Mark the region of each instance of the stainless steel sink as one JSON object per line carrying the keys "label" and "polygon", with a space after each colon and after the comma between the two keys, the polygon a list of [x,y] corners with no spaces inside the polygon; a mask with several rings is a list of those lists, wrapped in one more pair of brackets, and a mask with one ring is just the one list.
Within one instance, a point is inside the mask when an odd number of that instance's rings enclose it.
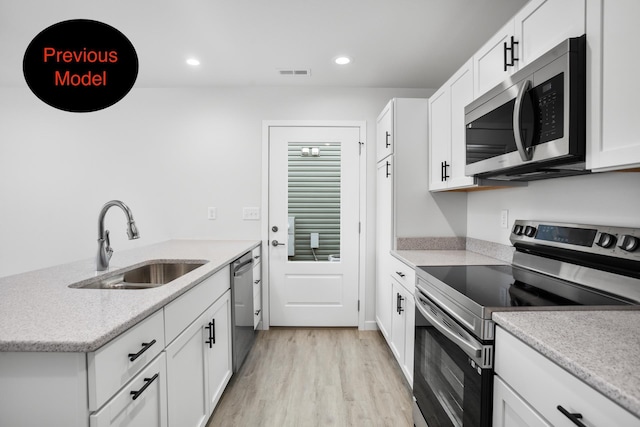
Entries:
{"label": "stainless steel sink", "polygon": [[110,275],[76,283],[68,286],[72,288],[85,289],[146,289],[158,287],[166,284],[192,271],[205,264],[205,261],[151,261],[149,263],[126,270]]}

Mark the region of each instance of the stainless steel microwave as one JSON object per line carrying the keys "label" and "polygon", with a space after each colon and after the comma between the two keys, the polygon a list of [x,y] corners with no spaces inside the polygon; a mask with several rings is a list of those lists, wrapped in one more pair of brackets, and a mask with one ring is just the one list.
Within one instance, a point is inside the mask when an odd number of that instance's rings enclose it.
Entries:
{"label": "stainless steel microwave", "polygon": [[466,175],[495,180],[527,181],[586,173],[585,167],[586,99],[586,36],[565,40],[553,49],[515,73],[510,78],[477,99],[465,108],[466,144]]}

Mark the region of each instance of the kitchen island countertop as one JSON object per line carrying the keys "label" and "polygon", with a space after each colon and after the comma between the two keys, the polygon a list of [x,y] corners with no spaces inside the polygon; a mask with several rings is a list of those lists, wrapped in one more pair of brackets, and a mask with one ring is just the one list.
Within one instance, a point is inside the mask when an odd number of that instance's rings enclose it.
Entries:
{"label": "kitchen island countertop", "polygon": [[640,418],[640,377],[637,372],[640,362],[640,310],[632,310],[618,311],[605,311],[493,312],[493,320],[500,326],[569,372]]}
{"label": "kitchen island countertop", "polygon": [[[0,351],[77,352],[92,352],[224,267],[243,254],[261,244],[256,240],[225,241],[203,240],[173,240],[148,246],[117,252],[112,257],[109,271],[96,273],[95,258],[0,278]],[[74,289],[67,286],[149,260],[204,260],[206,264],[165,285],[154,288],[138,290],[104,289]]]}

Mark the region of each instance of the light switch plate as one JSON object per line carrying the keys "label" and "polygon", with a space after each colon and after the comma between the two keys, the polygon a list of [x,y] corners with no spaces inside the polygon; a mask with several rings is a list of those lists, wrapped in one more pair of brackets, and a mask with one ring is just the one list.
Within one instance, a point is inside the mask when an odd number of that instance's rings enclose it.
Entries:
{"label": "light switch plate", "polygon": [[256,207],[247,207],[243,208],[243,220],[260,220],[260,208]]}
{"label": "light switch plate", "polygon": [[210,220],[215,220],[217,217],[217,208],[215,207],[208,207],[208,211],[207,218]]}

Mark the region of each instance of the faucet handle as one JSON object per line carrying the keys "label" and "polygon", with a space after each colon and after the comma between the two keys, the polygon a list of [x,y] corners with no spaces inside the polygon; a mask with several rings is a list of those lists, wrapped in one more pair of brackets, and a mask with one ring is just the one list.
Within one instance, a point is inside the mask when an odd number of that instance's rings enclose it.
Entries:
{"label": "faucet handle", "polygon": [[105,246],[105,250],[107,257],[107,259],[110,259],[113,253],[113,250],[110,245],[109,232],[109,230],[105,230],[104,235]]}

